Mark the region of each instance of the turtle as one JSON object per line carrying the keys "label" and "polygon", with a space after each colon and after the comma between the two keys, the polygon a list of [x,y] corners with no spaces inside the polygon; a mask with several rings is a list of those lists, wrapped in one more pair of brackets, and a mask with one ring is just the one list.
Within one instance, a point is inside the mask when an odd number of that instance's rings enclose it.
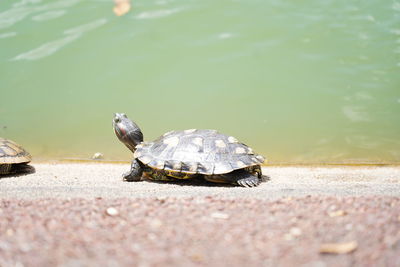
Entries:
{"label": "turtle", "polygon": [[0,175],[3,175],[17,173],[32,171],[32,167],[27,165],[32,159],[31,155],[22,147],[13,141],[0,137]]}
{"label": "turtle", "polygon": [[235,137],[223,134],[215,130],[205,129],[194,129],[171,131],[164,134],[152,142],[145,142],[143,139],[143,133],[137,124],[128,118],[126,114],[122,113],[114,113],[113,124],[114,131],[120,141],[128,147],[133,153],[133,159],[131,165],[130,171],[123,174],[123,181],[140,181],[142,178],[157,181],[177,181],[182,179],[201,178],[210,182],[223,183],[228,183],[245,187],[254,187],[260,184],[262,177],[261,164],[266,160],[263,156],[255,153],[251,148],[244,144],[239,142]]}

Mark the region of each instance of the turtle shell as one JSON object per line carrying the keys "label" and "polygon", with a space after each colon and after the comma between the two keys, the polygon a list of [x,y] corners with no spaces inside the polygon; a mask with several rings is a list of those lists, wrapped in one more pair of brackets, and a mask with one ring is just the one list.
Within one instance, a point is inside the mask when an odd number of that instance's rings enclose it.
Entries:
{"label": "turtle shell", "polygon": [[144,142],[136,146],[134,157],[146,165],[155,169],[192,174],[196,173],[206,175],[221,174],[228,173],[232,171],[260,164],[264,162],[264,157],[254,153],[252,149],[244,144],[239,142],[236,138],[222,134],[214,130],[201,130],[191,129],[182,131],[172,131],[165,134],[157,139],[153,142]]}
{"label": "turtle shell", "polygon": [[31,161],[31,155],[23,148],[21,146],[10,140],[6,139],[0,137],[0,165],[3,164],[10,164],[27,163]]}

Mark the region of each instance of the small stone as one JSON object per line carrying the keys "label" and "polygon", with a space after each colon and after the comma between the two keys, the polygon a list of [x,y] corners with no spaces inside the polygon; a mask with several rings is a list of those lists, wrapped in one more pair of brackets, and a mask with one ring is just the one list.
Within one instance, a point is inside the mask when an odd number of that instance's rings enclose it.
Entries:
{"label": "small stone", "polygon": [[165,203],[167,199],[167,197],[156,197],[157,200],[161,203]]}
{"label": "small stone", "polygon": [[338,211],[333,211],[328,213],[329,216],[332,217],[337,217],[347,215],[347,212],[346,212],[342,210],[336,210]]}
{"label": "small stone", "polygon": [[189,256],[193,261],[198,262],[202,262],[204,259],[204,257],[200,254],[193,254]]}
{"label": "small stone", "polygon": [[355,241],[350,241],[352,242],[340,243],[326,243],[321,245],[320,248],[320,253],[333,254],[345,254],[350,253],[357,249],[358,245],[359,244]]}
{"label": "small stone", "polygon": [[285,240],[290,241],[300,236],[301,234],[302,236],[302,230],[300,228],[296,227],[292,227],[289,231],[290,232],[283,235],[285,236],[283,236]]}
{"label": "small stone", "polygon": [[119,214],[118,210],[116,208],[110,207],[106,209],[106,214],[110,216],[115,216]]}
{"label": "small stone", "polygon": [[231,242],[233,238],[232,235],[228,234],[225,234],[224,236],[224,240],[230,242]]}
{"label": "small stone", "polygon": [[158,239],[158,236],[156,234],[152,233],[148,233],[147,236],[148,239],[154,241]]}
{"label": "small stone", "polygon": [[290,233],[291,235],[296,237],[302,235],[302,230],[300,228],[296,227],[292,227],[290,230]]}
{"label": "small stone", "polygon": [[102,153],[99,152],[95,153],[92,157],[92,159],[96,159],[95,160],[99,159],[103,159],[104,157],[104,155]]}
{"label": "small stone", "polygon": [[14,235],[14,231],[11,229],[7,229],[6,231],[6,235],[9,236],[13,236]]}
{"label": "small stone", "polygon": [[284,236],[284,239],[288,241],[290,241],[294,239],[294,238],[290,233],[286,233]]}
{"label": "small stone", "polygon": [[228,219],[229,217],[229,215],[225,213],[219,212],[214,212],[213,214],[212,212],[210,216],[213,218],[218,219]]}
{"label": "small stone", "polygon": [[345,225],[345,230],[349,231],[353,230],[353,225],[350,223]]}
{"label": "small stone", "polygon": [[19,245],[19,247],[20,251],[25,253],[30,251],[32,248],[29,243],[23,243]]}
{"label": "small stone", "polygon": [[331,205],[329,208],[330,211],[335,211],[337,208],[337,206],[335,205]]}
{"label": "small stone", "polygon": [[321,261],[311,261],[313,262],[309,262],[301,266],[314,267],[325,267],[328,265],[325,262]]}
{"label": "small stone", "polygon": [[202,198],[197,198],[199,199],[195,199],[194,202],[194,203],[199,204],[203,204],[207,202]]}
{"label": "small stone", "polygon": [[57,223],[57,221],[53,219],[50,220],[45,223],[46,228],[51,231],[55,230],[58,227],[59,223]]}
{"label": "small stone", "polygon": [[0,250],[6,251],[10,249],[10,246],[8,242],[6,242],[0,241]]}
{"label": "small stone", "polygon": [[149,225],[153,228],[160,228],[163,224],[161,220],[157,219],[154,219],[150,221]]}

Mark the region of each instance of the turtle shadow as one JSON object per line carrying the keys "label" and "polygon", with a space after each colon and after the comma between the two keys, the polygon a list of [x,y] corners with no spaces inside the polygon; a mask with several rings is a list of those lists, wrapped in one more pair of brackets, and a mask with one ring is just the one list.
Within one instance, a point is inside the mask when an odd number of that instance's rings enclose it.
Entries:
{"label": "turtle shadow", "polygon": [[161,184],[170,184],[177,185],[182,187],[187,186],[207,187],[236,187],[235,185],[226,183],[218,183],[212,182],[202,179],[196,179],[192,178],[192,179],[172,181],[164,181],[146,180],[142,180],[144,181],[152,183]]}
{"label": "turtle shadow", "polygon": [[7,178],[12,178],[17,177],[24,176],[35,173],[36,171],[36,170],[33,166],[29,165],[24,165],[26,166],[18,166],[18,168],[13,170],[13,168],[10,173],[6,174],[0,174],[0,179]]}
{"label": "turtle shadow", "polygon": [[[222,187],[229,188],[240,187],[240,186],[232,184],[226,183],[217,183],[208,181],[202,178],[193,178],[191,179],[184,179],[180,180],[178,179],[175,181],[160,181],[147,179],[143,179],[142,181],[159,184],[171,184],[181,186],[188,186],[209,187]],[[266,175],[262,175],[260,179],[260,185],[265,182],[269,181],[270,177]]]}

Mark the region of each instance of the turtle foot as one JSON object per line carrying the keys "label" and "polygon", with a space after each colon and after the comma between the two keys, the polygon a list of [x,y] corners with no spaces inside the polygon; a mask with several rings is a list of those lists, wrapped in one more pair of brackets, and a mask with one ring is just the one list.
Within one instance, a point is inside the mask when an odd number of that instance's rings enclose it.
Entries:
{"label": "turtle foot", "polygon": [[124,181],[132,182],[133,181],[140,181],[143,173],[143,171],[140,165],[137,160],[133,160],[132,162],[130,171],[127,172],[122,175]]}
{"label": "turtle foot", "polygon": [[238,180],[237,179],[237,184],[244,187],[255,187],[259,185],[260,183],[260,179],[257,177],[252,175]]}
{"label": "turtle foot", "polygon": [[129,171],[127,172],[122,175],[123,181],[132,182],[136,181],[140,181],[141,180],[141,176],[134,175],[137,173],[131,173],[133,172]]}

